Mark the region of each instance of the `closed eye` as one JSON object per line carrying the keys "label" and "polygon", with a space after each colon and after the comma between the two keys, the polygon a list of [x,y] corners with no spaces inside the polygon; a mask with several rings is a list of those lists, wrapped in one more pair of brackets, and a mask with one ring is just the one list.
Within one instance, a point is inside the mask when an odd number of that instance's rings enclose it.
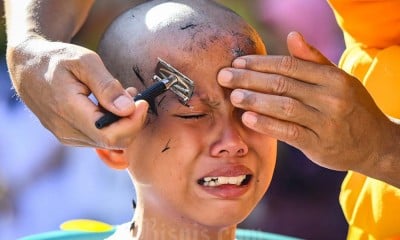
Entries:
{"label": "closed eye", "polygon": [[203,118],[207,116],[207,114],[192,114],[190,115],[175,115],[175,116],[180,118],[189,120],[192,119],[196,120],[199,119]]}

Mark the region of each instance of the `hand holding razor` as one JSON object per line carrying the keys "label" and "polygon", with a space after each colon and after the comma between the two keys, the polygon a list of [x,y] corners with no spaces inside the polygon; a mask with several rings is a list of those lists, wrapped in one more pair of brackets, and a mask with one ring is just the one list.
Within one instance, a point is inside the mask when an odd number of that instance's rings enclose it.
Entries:
{"label": "hand holding razor", "polygon": [[[193,94],[194,86],[194,82],[166,62],[159,58],[159,61],[156,68],[155,74],[153,78],[156,82],[148,88],[134,97],[134,101],[140,100],[144,100],[148,102],[152,111],[157,113],[156,107],[154,102],[155,98],[168,90],[170,90],[176,94],[181,102],[185,105],[189,101]],[[105,112],[105,115],[103,116],[95,122],[95,126],[99,129],[101,129],[107,126],[121,118],[121,117],[114,114],[110,112]]]}

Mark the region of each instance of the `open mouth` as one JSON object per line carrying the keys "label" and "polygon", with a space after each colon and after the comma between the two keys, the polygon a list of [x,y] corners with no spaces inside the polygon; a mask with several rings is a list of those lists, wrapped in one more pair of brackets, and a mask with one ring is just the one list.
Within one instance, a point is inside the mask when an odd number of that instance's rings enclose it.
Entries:
{"label": "open mouth", "polygon": [[241,175],[232,177],[222,176],[205,177],[198,180],[197,183],[202,186],[211,187],[217,187],[223,185],[229,185],[244,186],[248,184],[249,184],[250,180],[251,180],[252,176],[251,174],[247,174],[245,175]]}

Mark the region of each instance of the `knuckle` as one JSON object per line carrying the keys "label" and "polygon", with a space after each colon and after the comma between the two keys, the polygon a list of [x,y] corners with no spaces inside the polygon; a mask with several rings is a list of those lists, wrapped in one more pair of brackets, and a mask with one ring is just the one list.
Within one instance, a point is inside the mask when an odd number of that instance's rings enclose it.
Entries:
{"label": "knuckle", "polygon": [[[354,88],[350,85],[354,84],[353,79],[349,78],[344,74],[334,74],[332,71],[332,75],[329,77],[334,79],[333,80],[334,87],[332,91],[330,91],[326,97],[327,101],[327,103],[332,111],[333,111],[333,113],[339,114],[345,112],[347,108],[348,109],[350,101],[351,103],[352,101],[353,95],[357,94],[353,92]],[[357,81],[359,80],[354,80]]]}
{"label": "knuckle", "polygon": [[276,75],[276,77],[273,91],[277,94],[280,95],[284,95],[288,92],[289,88],[287,80],[287,78],[281,75]]}
{"label": "knuckle", "polygon": [[349,78],[347,74],[343,71],[338,71],[335,67],[331,66],[327,69],[325,77],[328,79],[332,79],[331,83],[334,84],[334,85],[339,93],[348,92],[346,91],[350,90],[354,80],[359,81],[353,78]]}
{"label": "knuckle", "polygon": [[288,117],[292,117],[294,116],[296,101],[294,99],[290,98],[285,98],[285,99],[282,104],[281,108],[284,115],[284,116]]}
{"label": "knuckle", "polygon": [[[326,66],[327,69],[326,70],[324,73],[325,73],[325,77],[328,78],[337,78],[339,74],[338,73],[337,68],[332,66]],[[336,82],[339,79],[335,79]]]}
{"label": "knuckle", "polygon": [[90,65],[91,66],[100,61],[101,61],[99,56],[95,53],[89,50],[88,51],[84,51],[71,53],[71,55],[70,56],[60,60],[60,61],[64,61],[64,64],[76,74],[78,78],[81,78],[84,71],[81,70],[85,70],[90,69]]}
{"label": "knuckle", "polygon": [[105,80],[99,81],[96,82],[97,86],[97,88],[100,94],[105,94],[111,90],[112,92],[112,89],[116,89],[118,86],[118,81],[115,79],[109,79]]}
{"label": "knuckle", "polygon": [[347,101],[343,101],[342,99],[339,99],[335,101],[335,105],[334,108],[335,108],[337,112],[342,113],[346,112],[347,108],[348,110],[348,105]]}
{"label": "knuckle", "polygon": [[95,53],[91,51],[86,51],[88,52],[83,52],[83,53],[78,55],[77,58],[79,64],[83,65],[87,65],[91,64],[100,60],[100,57]]}
{"label": "knuckle", "polygon": [[349,104],[348,106],[348,101],[340,96],[330,96],[328,99],[328,104],[332,112],[332,114],[333,116],[340,115],[346,111],[347,108],[348,110]]}
{"label": "knuckle", "polygon": [[94,54],[85,52],[86,53],[81,53],[74,57],[72,60],[72,61],[77,64],[72,65],[76,67],[82,69],[86,68],[92,63],[96,61],[98,61],[97,60]]}
{"label": "knuckle", "polygon": [[343,74],[338,74],[336,71],[336,74],[332,68],[329,69],[327,73],[329,78],[329,76],[331,77],[338,88],[341,91],[345,90],[345,89],[347,85],[348,84],[346,79]]}
{"label": "knuckle", "polygon": [[294,72],[295,72],[298,67],[298,63],[296,59],[290,56],[283,56],[278,64],[278,72],[282,73],[286,75],[290,75]]}
{"label": "knuckle", "polygon": [[291,141],[298,141],[300,136],[300,130],[298,125],[293,124],[289,124],[287,127],[287,134],[286,134],[288,139]]}

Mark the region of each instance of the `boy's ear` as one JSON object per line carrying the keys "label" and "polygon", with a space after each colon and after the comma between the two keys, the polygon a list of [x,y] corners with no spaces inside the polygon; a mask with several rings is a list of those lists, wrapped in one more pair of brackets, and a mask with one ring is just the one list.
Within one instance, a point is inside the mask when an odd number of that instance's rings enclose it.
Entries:
{"label": "boy's ear", "polygon": [[125,155],[123,150],[116,150],[98,149],[97,147],[96,151],[101,160],[108,166],[114,169],[120,170],[125,169],[129,166],[129,163]]}

